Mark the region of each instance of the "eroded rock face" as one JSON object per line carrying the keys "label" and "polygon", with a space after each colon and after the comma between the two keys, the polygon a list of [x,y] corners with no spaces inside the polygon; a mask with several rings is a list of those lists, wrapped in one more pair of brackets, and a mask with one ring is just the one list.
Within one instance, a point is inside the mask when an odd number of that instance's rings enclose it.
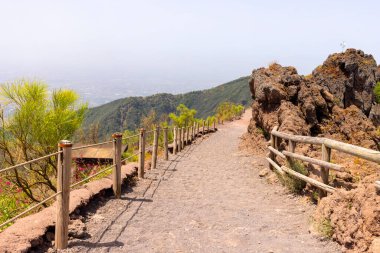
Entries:
{"label": "eroded rock face", "polygon": [[[330,55],[324,63],[313,71],[312,75],[304,76],[298,75],[296,70],[292,67],[283,67],[278,64],[273,64],[267,68],[261,68],[253,71],[250,86],[255,101],[252,106],[252,118],[249,128],[251,134],[257,126],[269,133],[274,126],[279,126],[279,131],[302,135],[321,136],[372,149],[379,149],[380,140],[376,129],[380,124],[380,104],[376,104],[373,90],[376,82],[380,80],[380,69],[371,55],[367,55],[359,50],[349,49],[345,52]],[[334,183],[352,190],[350,191],[340,190],[321,201],[317,211],[316,217],[319,223],[334,231],[333,238],[351,252],[368,252],[369,248],[377,250],[380,244],[378,240],[380,236],[380,211],[379,207],[380,196],[375,191],[373,182],[379,179],[378,166],[368,165],[364,162],[336,154],[335,159],[348,170],[343,174],[335,174]],[[299,148],[298,152],[311,157],[320,157],[320,151],[309,144]],[[320,170],[315,170],[309,166],[310,177],[320,178]],[[360,175],[360,183],[354,181],[356,175]]]}
{"label": "eroded rock face", "polygon": [[379,70],[373,57],[365,54],[361,50],[349,49],[345,52],[330,55],[325,62],[314,70],[312,74],[306,77],[299,75],[294,67],[283,67],[278,64],[273,64],[266,68],[260,68],[253,71],[250,83],[250,89],[254,99],[251,124],[250,128],[259,127],[268,132],[277,124],[281,131],[303,135],[324,135],[324,131],[339,133],[339,137],[354,144],[364,144],[369,147],[377,148],[377,140],[374,128],[380,124],[380,107],[375,104],[373,90],[376,80],[380,78],[380,73],[376,74]]}
{"label": "eroded rock face", "polygon": [[316,83],[327,88],[329,92],[333,94],[336,99],[336,103],[341,107],[346,108],[352,105],[356,105],[360,109],[368,116],[374,101],[373,89],[376,83],[376,72],[378,69],[375,61],[372,55],[363,54],[365,53],[361,50],[347,49],[345,53],[338,53],[330,55],[324,63],[313,71],[313,78]]}

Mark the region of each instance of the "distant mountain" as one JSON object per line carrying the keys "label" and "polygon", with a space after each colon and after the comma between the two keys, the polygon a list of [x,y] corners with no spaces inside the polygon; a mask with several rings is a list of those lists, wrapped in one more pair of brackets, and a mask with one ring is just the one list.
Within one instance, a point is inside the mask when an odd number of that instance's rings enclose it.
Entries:
{"label": "distant mountain", "polygon": [[204,118],[214,114],[217,107],[221,102],[228,101],[241,104],[246,105],[251,101],[251,96],[248,82],[250,77],[242,77],[235,80],[207,90],[195,91],[183,94],[174,95],[165,93],[144,97],[130,97],[119,99],[103,105],[89,109],[86,114],[83,126],[85,131],[90,128],[90,124],[99,123],[99,137],[106,137],[115,132],[122,131],[125,129],[133,130],[140,127],[140,122],[143,117],[149,114],[150,111],[155,110],[157,118],[175,111],[177,106],[182,103],[189,107],[197,110],[196,118]]}

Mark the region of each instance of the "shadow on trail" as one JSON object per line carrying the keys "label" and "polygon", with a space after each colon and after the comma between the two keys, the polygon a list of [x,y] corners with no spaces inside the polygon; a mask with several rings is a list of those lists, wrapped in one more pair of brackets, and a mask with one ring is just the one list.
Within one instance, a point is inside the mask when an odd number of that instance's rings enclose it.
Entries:
{"label": "shadow on trail", "polygon": [[[92,238],[97,237],[94,242],[86,241],[73,241],[69,243],[69,247],[76,246],[80,246],[88,248],[85,252],[89,252],[91,249],[104,247],[107,248],[107,253],[111,249],[115,247],[120,247],[125,245],[118,240],[133,219],[138,213],[140,209],[144,202],[153,202],[152,198],[153,198],[160,185],[162,181],[165,181],[171,178],[177,170],[178,163],[184,158],[189,157],[197,146],[203,142],[203,137],[198,142],[194,142],[192,145],[186,146],[182,153],[178,153],[168,164],[164,164],[168,161],[160,161],[158,165],[158,169],[151,170],[146,174],[147,178],[143,180],[150,180],[149,184],[144,190],[141,198],[133,197],[128,197],[124,195],[133,192],[133,189],[128,185],[123,191],[123,195],[120,200],[127,200],[128,202],[125,206],[120,212],[103,230],[99,236],[95,236]],[[130,218],[123,225],[113,241],[107,242],[100,242],[103,238],[108,230],[115,224],[122,215],[134,202],[139,202],[138,206],[133,212]],[[147,192],[151,189],[153,190],[149,197],[151,198],[147,198]],[[149,178],[149,176],[157,176],[160,178]],[[153,182],[157,182],[153,189],[152,187]],[[166,167],[159,168],[164,165]]]}

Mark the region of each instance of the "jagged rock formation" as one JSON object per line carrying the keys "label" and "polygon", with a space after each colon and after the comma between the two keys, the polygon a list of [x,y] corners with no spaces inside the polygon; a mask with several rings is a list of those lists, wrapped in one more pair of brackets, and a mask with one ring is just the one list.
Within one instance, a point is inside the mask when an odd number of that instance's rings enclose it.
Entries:
{"label": "jagged rock formation", "polygon": [[[254,101],[252,105],[252,117],[248,130],[253,137],[258,127],[269,133],[276,124],[280,131],[302,135],[322,136],[374,149],[379,149],[380,140],[376,128],[380,126],[380,104],[376,103],[373,91],[376,83],[380,80],[380,69],[371,55],[367,55],[361,50],[349,49],[342,53],[332,54],[308,76],[299,75],[294,67],[284,67],[278,64],[273,64],[266,68],[258,68],[251,73],[250,88]],[[344,154],[336,153],[333,158],[347,170],[342,173],[335,173],[333,183],[337,183],[336,187],[344,186],[352,190],[346,192],[343,188],[323,199],[318,207],[314,218],[317,224],[327,224],[334,230],[333,239],[340,243],[350,252],[368,252],[376,243],[380,243],[380,214],[379,209],[380,197],[376,192],[373,182],[380,177],[379,171],[375,164],[369,164]],[[298,152],[311,157],[320,157],[321,153],[310,145],[299,145]],[[312,166],[308,166],[309,176],[319,178],[318,170],[314,170]]]}
{"label": "jagged rock formation", "polygon": [[252,72],[250,83],[250,90],[254,99],[252,117],[249,132],[253,131],[254,128],[259,127],[268,132],[277,124],[280,131],[303,135],[322,135],[376,149],[379,141],[375,131],[380,122],[380,107],[375,103],[373,89],[380,76],[379,70],[373,57],[365,54],[361,50],[349,49],[342,53],[331,54],[324,63],[316,68],[310,76],[299,75],[294,67],[283,67],[278,64],[273,64],[266,68],[259,68]]}

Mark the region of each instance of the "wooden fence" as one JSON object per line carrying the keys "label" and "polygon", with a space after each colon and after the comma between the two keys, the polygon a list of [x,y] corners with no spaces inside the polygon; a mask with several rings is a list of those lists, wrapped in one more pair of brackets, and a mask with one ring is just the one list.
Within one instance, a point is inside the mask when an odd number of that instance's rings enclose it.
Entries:
{"label": "wooden fence", "polygon": [[[380,164],[380,152],[334,140],[326,138],[305,136],[296,135],[285,133],[279,131],[277,126],[273,128],[270,134],[270,145],[268,146],[269,152],[268,157],[266,158],[269,163],[270,168],[277,170],[282,176],[286,173],[304,181],[320,189],[320,197],[324,197],[329,193],[333,193],[336,189],[329,185],[329,170],[344,171],[344,168],[340,165],[331,163],[331,149],[335,150],[370,161]],[[295,159],[312,164],[320,166],[321,172],[320,174],[321,180],[319,181],[306,176],[291,169],[286,166],[280,166],[275,158],[278,156],[287,160],[290,164],[294,158]],[[295,153],[295,150],[297,143],[320,145],[322,155],[321,159],[312,158],[299,154]],[[287,141],[287,146],[288,150],[278,150],[282,139]],[[378,190],[380,190],[380,181],[376,181],[375,185]]]}
{"label": "wooden fence", "polygon": [[[138,178],[144,178],[145,166],[145,158],[147,149],[152,152],[151,169],[155,169],[157,165],[159,142],[159,137],[163,137],[163,154],[164,160],[169,160],[169,149],[174,155],[183,150],[186,145],[190,145],[196,138],[210,132],[216,131],[216,121],[213,122],[213,129],[210,130],[210,122],[203,121],[200,129],[200,123],[195,123],[191,126],[183,127],[168,127],[162,128],[158,127],[149,131],[140,128],[139,134],[125,137],[120,133],[113,133],[111,141],[76,147],[69,141],[63,140],[58,143],[58,152],[41,157],[0,170],[0,173],[26,167],[24,166],[53,156],[57,156],[57,192],[44,200],[30,207],[26,210],[4,223],[0,224],[0,228],[10,223],[23,216],[29,212],[56,198],[56,216],[55,239],[55,249],[67,249],[68,241],[69,207],[70,193],[71,189],[84,183],[88,182],[88,180],[112,169],[113,192],[116,198],[120,198],[122,181],[121,170],[122,163],[127,161],[133,157],[138,157]],[[82,180],[70,185],[71,179],[72,151],[103,145],[113,143],[113,164]],[[122,141],[139,137],[139,151],[122,160]],[[146,147],[146,136],[153,133],[153,142],[151,146]],[[173,137],[172,144],[169,144],[168,131],[173,131]]]}

